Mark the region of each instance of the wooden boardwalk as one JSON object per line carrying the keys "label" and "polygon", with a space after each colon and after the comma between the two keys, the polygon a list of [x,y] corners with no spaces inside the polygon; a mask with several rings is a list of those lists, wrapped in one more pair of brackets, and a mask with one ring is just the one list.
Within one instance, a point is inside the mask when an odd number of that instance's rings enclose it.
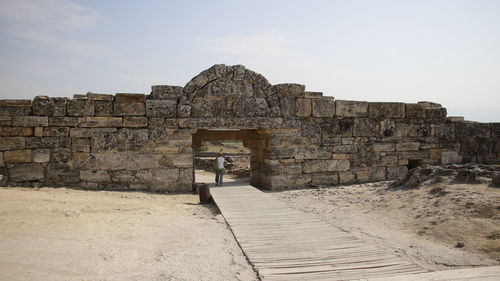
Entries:
{"label": "wooden boardwalk", "polygon": [[283,202],[249,185],[230,184],[226,187],[210,188],[213,198],[231,228],[236,239],[251,263],[257,271],[262,280],[348,280],[401,275],[428,272],[412,263],[394,255],[389,250],[383,249],[364,241],[358,239],[348,233],[320,220],[314,216],[295,209]]}

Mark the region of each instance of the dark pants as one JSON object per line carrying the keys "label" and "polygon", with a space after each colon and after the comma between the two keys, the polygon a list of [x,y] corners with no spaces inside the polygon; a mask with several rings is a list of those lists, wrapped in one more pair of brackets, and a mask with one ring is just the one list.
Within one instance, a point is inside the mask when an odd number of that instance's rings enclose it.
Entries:
{"label": "dark pants", "polygon": [[216,180],[216,185],[222,186],[223,180],[224,169],[218,169],[216,173],[215,182]]}

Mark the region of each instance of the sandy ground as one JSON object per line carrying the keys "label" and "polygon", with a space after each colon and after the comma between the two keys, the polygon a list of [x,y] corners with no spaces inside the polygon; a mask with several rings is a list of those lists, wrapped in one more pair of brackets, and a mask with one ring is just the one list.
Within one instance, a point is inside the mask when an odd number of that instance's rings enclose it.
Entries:
{"label": "sandy ground", "polygon": [[[153,194],[141,192],[86,191],[60,188],[12,188],[0,187],[0,280],[258,280],[257,276],[241,251],[223,218],[214,205],[198,205],[198,196],[187,194]],[[483,184],[433,185],[409,190],[389,189],[388,182],[274,192],[269,192],[273,196],[283,199],[296,208],[316,215],[324,221],[350,232],[360,238],[390,249],[396,254],[412,260],[423,267],[432,270],[500,264],[500,189]],[[212,184],[213,174],[197,170],[196,181]],[[242,180],[226,175],[226,182]]]}
{"label": "sandy ground", "polygon": [[325,221],[340,228],[350,232],[359,237],[389,248],[396,254],[410,258],[416,263],[430,270],[441,270],[459,267],[500,264],[500,189],[491,187],[486,184],[469,185],[465,184],[457,184],[446,186],[431,186],[407,190],[388,190],[388,182],[276,192],[271,193],[276,197],[287,200],[293,206],[306,212],[315,214]]}
{"label": "sandy ground", "polygon": [[150,194],[139,192],[84,191],[80,190],[43,188],[37,189],[0,187],[0,280],[186,280],[257,280],[256,275],[238,246],[224,220],[214,205],[199,205],[197,195]]}

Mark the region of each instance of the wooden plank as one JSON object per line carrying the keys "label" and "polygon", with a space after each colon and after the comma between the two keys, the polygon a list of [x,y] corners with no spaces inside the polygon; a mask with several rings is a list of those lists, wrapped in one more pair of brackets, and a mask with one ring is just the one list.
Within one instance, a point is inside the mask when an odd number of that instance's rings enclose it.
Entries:
{"label": "wooden plank", "polygon": [[229,225],[240,246],[263,280],[340,280],[390,276],[413,273],[422,273],[427,271],[408,261],[394,255],[386,249],[382,249],[359,239],[321,220],[314,216],[295,209],[284,202],[277,199],[250,186],[229,186],[214,188],[210,191],[215,202]]}

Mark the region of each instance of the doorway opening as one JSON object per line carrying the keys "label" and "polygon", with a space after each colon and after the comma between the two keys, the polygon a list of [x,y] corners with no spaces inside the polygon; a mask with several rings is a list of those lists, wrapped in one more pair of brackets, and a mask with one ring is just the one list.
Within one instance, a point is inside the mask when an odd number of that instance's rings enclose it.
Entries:
{"label": "doorway opening", "polygon": [[263,163],[267,154],[268,138],[268,134],[265,130],[251,129],[199,129],[192,137],[192,141],[194,153],[193,166],[193,183],[205,183],[213,186],[215,183],[215,172],[212,167],[219,152],[223,153],[226,159],[227,163],[225,171],[224,182],[236,184],[250,184],[256,187],[263,187]]}

